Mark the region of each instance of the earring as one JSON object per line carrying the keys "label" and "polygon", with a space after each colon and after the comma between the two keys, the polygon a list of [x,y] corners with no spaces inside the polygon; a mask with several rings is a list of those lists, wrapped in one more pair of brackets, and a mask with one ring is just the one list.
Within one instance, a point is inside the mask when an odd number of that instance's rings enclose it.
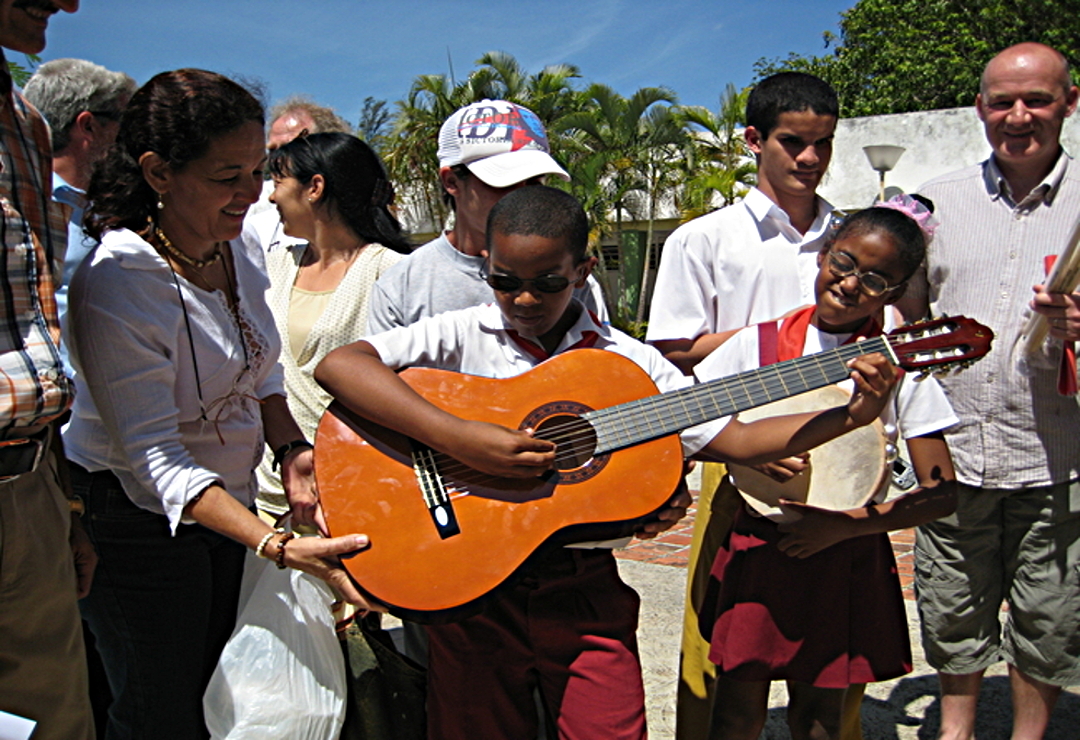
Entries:
{"label": "earring", "polygon": [[165,209],[165,208],[161,194],[158,195],[157,207],[159,211],[161,211]]}

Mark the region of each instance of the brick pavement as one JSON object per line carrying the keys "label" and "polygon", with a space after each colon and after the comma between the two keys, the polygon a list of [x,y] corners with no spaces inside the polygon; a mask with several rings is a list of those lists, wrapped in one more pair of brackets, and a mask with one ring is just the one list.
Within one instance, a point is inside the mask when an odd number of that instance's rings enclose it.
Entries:
{"label": "brick pavement", "polygon": [[[690,507],[686,516],[677,523],[673,528],[650,540],[634,540],[628,547],[616,551],[616,556],[621,559],[685,568],[687,566],[693,526],[693,519],[697,505]],[[913,567],[914,529],[891,532],[890,537],[897,562],[904,598],[914,600],[913,581],[914,574]]]}

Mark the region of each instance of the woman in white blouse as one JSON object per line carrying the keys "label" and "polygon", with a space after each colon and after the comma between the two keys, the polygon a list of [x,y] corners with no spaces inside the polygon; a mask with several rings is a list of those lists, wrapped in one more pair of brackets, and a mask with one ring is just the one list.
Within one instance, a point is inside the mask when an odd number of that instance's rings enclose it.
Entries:
{"label": "woman in white blouse", "polygon": [[242,231],[246,210],[259,197],[265,160],[262,106],[243,88],[219,74],[190,69],[158,74],[134,95],[122,120],[116,144],[94,174],[89,190],[88,232],[102,242],[75,274],[70,293],[68,339],[77,371],[78,396],[65,440],[75,491],[86,503],[85,522],[100,559],[91,594],[81,603],[105,665],[113,695],[106,738],[198,738],[206,735],[201,708],[202,693],[234,624],[245,549],[327,580],[351,602],[365,604],[336,557],[366,546],[366,537],[298,538],[264,524],[250,511],[257,491],[253,472],[267,444],[274,450],[296,517],[309,524],[317,518],[311,449],[288,411],[277,361],[280,344],[264,295],[267,284],[259,246]]}
{"label": "woman in white blouse", "polygon": [[[382,164],[375,152],[357,137],[342,133],[320,133],[300,136],[270,153],[268,168],[276,185],[270,199],[277,207],[285,235],[295,238],[290,246],[273,249],[265,256],[271,285],[266,298],[283,341],[281,360],[289,408],[307,439],[313,439],[320,417],[332,399],[313,379],[313,370],[329,351],[365,337],[369,291],[378,277],[410,251],[400,225],[389,209],[394,195]],[[268,448],[258,469],[258,508],[277,518],[289,510],[279,474],[273,464],[272,451]]]}

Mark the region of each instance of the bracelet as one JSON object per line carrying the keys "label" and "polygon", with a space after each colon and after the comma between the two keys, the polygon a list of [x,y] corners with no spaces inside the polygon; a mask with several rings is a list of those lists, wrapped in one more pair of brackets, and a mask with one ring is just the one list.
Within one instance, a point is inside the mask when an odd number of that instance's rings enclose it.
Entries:
{"label": "bracelet", "polygon": [[278,543],[278,548],[275,559],[276,565],[279,570],[283,570],[287,567],[284,562],[285,551],[285,547],[288,542],[295,538],[295,533],[291,532],[284,532],[281,539]]}
{"label": "bracelet", "polygon": [[295,450],[300,448],[313,449],[313,445],[305,439],[297,439],[281,446],[275,449],[272,464],[272,471],[277,471],[286,456]]}
{"label": "bracelet", "polygon": [[255,550],[255,555],[260,558],[265,558],[265,549],[269,542],[275,534],[284,534],[285,532],[284,528],[277,528],[270,531],[263,536]]}

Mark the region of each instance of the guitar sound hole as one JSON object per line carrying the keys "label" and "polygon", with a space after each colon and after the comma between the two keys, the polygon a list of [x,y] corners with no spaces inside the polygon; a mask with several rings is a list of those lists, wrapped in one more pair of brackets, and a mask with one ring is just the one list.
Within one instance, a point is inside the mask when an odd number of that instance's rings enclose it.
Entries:
{"label": "guitar sound hole", "polygon": [[536,437],[556,442],[557,446],[555,468],[560,471],[568,471],[583,467],[592,459],[596,446],[596,436],[591,424],[578,416],[565,414],[558,414],[546,418],[534,428]]}
{"label": "guitar sound hole", "polygon": [[557,484],[561,486],[583,483],[600,474],[611,459],[611,453],[595,454],[597,443],[595,431],[590,423],[580,416],[594,410],[576,401],[558,400],[541,405],[528,414],[518,428],[533,428],[537,437],[554,441],[557,445],[556,460]]}

